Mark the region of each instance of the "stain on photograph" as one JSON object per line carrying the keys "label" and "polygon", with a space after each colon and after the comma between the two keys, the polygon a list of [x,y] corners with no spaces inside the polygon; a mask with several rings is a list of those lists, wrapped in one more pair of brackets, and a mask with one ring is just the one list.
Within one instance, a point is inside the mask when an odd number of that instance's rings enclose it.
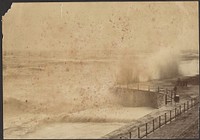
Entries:
{"label": "stain on photograph", "polygon": [[199,138],[199,35],[198,2],[191,2],[70,2],[12,3],[11,7],[2,18],[3,46],[3,124],[4,138],[9,139],[130,139],[150,139],[159,138],[170,139]]}

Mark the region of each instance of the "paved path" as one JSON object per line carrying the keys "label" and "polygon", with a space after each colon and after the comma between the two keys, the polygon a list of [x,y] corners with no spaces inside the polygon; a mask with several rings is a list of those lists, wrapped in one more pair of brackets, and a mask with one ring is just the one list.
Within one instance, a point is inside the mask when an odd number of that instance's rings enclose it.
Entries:
{"label": "paved path", "polygon": [[197,104],[196,106],[187,112],[178,117],[177,119],[168,124],[157,130],[153,133],[148,135],[148,136],[145,138],[150,139],[148,138],[153,139],[159,138],[170,139],[174,138],[172,139],[180,138],[178,139],[185,138],[196,138],[196,140],[199,136],[198,132],[199,132],[198,128],[199,118],[199,107]]}

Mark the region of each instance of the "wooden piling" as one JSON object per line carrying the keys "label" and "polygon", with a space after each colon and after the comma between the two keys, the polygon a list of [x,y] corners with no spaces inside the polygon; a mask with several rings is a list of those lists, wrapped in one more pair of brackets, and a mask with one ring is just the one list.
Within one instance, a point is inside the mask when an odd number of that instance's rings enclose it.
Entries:
{"label": "wooden piling", "polygon": [[153,121],[153,133],[155,128],[154,127],[154,118]]}
{"label": "wooden piling", "polygon": [[148,134],[147,123],[146,124],[146,137]]}
{"label": "wooden piling", "polygon": [[161,127],[161,116],[159,116],[159,127]]}
{"label": "wooden piling", "polygon": [[138,127],[138,138],[140,138],[140,127]]}
{"label": "wooden piling", "polygon": [[175,107],[175,119],[176,117],[177,112],[176,114],[177,110]]}

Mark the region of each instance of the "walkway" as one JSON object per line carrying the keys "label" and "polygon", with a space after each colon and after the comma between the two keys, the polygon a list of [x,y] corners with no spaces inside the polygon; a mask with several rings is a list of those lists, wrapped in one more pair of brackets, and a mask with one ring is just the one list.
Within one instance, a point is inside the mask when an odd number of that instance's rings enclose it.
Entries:
{"label": "walkway", "polygon": [[197,106],[193,108],[186,113],[185,113],[180,116],[175,120],[168,124],[157,130],[153,133],[148,135],[146,138],[149,139],[154,139],[159,138],[170,139],[174,138],[172,139],[180,138],[178,139],[185,138],[198,138],[199,136],[198,132],[199,114],[199,106]]}

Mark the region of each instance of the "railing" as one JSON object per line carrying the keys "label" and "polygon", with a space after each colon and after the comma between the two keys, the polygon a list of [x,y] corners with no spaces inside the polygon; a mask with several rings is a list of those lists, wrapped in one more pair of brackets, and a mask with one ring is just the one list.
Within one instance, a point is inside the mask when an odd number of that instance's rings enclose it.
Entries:
{"label": "railing", "polygon": [[168,123],[169,123],[174,120],[181,115],[181,114],[186,112],[193,107],[198,104],[199,104],[199,97],[198,97],[191,99],[191,100],[181,104],[177,107],[164,113],[164,114],[157,117],[150,121],[145,123],[136,128],[138,129],[134,129],[129,132],[121,134],[122,135],[118,138],[122,139],[124,138],[127,139],[136,138],[140,138],[140,139],[145,137],[156,130]]}
{"label": "railing", "polygon": [[[171,89],[168,89],[162,88],[158,86],[152,86],[148,85],[144,84],[146,85],[142,84],[135,84],[133,85],[127,85],[129,86],[125,85],[117,85],[114,87],[122,88],[131,89],[145,91],[149,91],[163,93],[167,93],[165,92]],[[173,91],[172,89],[171,91]]]}
{"label": "railing", "polygon": [[115,87],[122,88],[131,89],[141,91],[158,92],[156,93],[164,94],[165,96],[165,104],[168,104],[168,102],[172,102],[170,103],[172,104],[174,97],[175,93],[173,89],[162,88],[158,86],[158,87],[146,85],[138,84],[134,85],[128,85],[130,86],[124,85],[119,85]]}

